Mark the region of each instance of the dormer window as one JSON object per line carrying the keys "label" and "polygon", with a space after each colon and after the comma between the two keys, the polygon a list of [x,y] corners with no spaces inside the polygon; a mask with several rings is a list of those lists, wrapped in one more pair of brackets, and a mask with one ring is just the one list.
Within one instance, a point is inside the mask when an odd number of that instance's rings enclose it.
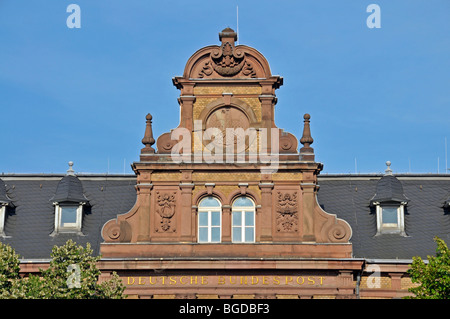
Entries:
{"label": "dormer window", "polygon": [[55,229],[57,232],[62,231],[77,232],[81,232],[82,222],[83,204],[78,205],[70,203],[62,203],[60,204],[55,204]]}
{"label": "dormer window", "polygon": [[60,214],[60,227],[76,227],[77,224],[80,219],[78,215],[80,215],[79,213],[81,206],[64,205],[59,207],[61,211]]}
{"label": "dormer window", "polygon": [[61,232],[81,232],[83,217],[83,208],[88,202],[87,198],[84,195],[81,181],[76,177],[72,168],[74,162],[69,162],[70,167],[66,174],[59,183],[56,190],[55,196],[51,199],[55,207],[55,220],[54,225],[55,229],[54,234]]}
{"label": "dormer window", "polygon": [[6,205],[2,205],[0,202],[0,237],[4,237],[5,236],[4,229],[5,222],[6,218]]}
{"label": "dormer window", "polygon": [[5,230],[4,231],[6,221],[7,211],[8,207],[13,207],[12,201],[11,200],[8,196],[6,191],[6,187],[3,181],[0,178],[0,237],[6,237]]}
{"label": "dormer window", "polygon": [[405,235],[404,222],[404,204],[393,203],[391,204],[379,204],[379,202],[376,206],[377,214],[377,234],[396,233]]}
{"label": "dormer window", "polygon": [[392,171],[390,168],[391,162],[386,162],[388,168],[386,169],[386,173],[377,183],[376,193],[370,201],[370,205],[376,208],[377,234],[375,235],[388,234],[399,234],[406,237],[404,217],[405,215],[405,207],[409,200],[404,194],[402,184],[397,178],[392,175]]}
{"label": "dormer window", "polygon": [[398,227],[399,221],[399,215],[400,207],[395,206],[389,207],[391,206],[382,206],[381,208],[382,212],[381,214],[382,222],[382,226],[385,227]]}

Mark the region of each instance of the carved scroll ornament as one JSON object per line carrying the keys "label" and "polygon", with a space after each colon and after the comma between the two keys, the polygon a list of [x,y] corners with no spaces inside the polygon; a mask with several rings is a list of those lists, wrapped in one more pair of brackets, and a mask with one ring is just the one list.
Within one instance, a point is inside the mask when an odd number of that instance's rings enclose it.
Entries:
{"label": "carved scroll ornament", "polygon": [[202,68],[198,75],[201,78],[212,75],[214,71],[218,74],[225,77],[231,77],[237,75],[240,71],[245,76],[256,77],[256,73],[254,70],[252,65],[247,60],[243,51],[237,48],[229,42],[224,42],[221,46],[216,48],[211,51],[209,60],[204,63]]}
{"label": "carved scroll ornament", "polygon": [[131,228],[128,222],[124,220],[117,220],[113,219],[108,221],[104,226],[102,232],[102,236],[106,242],[130,242],[131,238],[132,232]]}

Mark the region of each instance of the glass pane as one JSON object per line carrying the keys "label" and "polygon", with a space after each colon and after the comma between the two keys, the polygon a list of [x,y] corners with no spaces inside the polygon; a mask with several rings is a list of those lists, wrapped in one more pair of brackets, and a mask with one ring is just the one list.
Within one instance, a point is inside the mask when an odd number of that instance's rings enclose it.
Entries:
{"label": "glass pane", "polygon": [[245,226],[254,226],[254,212],[250,211],[252,212],[245,212]]}
{"label": "glass pane", "polygon": [[206,212],[199,212],[199,226],[207,226],[208,224],[208,213]]}
{"label": "glass pane", "polygon": [[220,227],[211,227],[211,242],[220,242]]}
{"label": "glass pane", "polygon": [[242,224],[242,212],[238,211],[234,211],[233,214],[232,218],[233,222],[233,226],[241,226]]}
{"label": "glass pane", "polygon": [[204,227],[200,227],[199,230],[199,242],[207,242],[208,240],[208,228]]}
{"label": "glass pane", "polygon": [[383,224],[391,224],[389,223],[397,224],[397,208],[395,207],[383,207],[382,210],[382,220]]}
{"label": "glass pane", "polygon": [[233,236],[232,241],[235,242],[242,242],[242,238],[241,232],[242,234],[242,228],[240,227],[233,227],[232,236]]}
{"label": "glass pane", "polygon": [[246,227],[245,230],[245,242],[254,242],[254,228],[252,227]]}
{"label": "glass pane", "polygon": [[211,212],[211,226],[220,226],[220,212]]}
{"label": "glass pane", "polygon": [[215,198],[211,196],[205,198],[200,202],[199,207],[220,207],[220,202]]}
{"label": "glass pane", "polygon": [[61,206],[61,225],[64,226],[64,224],[71,223],[76,223],[77,221],[77,206]]}
{"label": "glass pane", "polygon": [[253,207],[254,205],[252,201],[249,198],[245,197],[240,197],[236,199],[233,204],[233,207]]}

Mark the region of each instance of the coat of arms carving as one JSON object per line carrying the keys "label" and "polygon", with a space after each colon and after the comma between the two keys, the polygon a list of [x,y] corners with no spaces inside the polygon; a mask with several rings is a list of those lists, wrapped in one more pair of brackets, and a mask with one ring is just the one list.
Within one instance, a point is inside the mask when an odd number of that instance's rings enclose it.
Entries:
{"label": "coat of arms carving", "polygon": [[276,210],[277,214],[276,218],[277,232],[298,232],[298,211],[297,192],[291,193],[285,193],[277,192],[277,199]]}
{"label": "coat of arms carving", "polygon": [[204,63],[204,64],[198,75],[201,79],[205,76],[210,76],[214,70],[218,74],[225,77],[231,77],[237,75],[240,71],[244,75],[254,78],[256,75],[252,65],[246,60],[244,51],[234,46],[234,43],[226,42],[219,47],[213,49],[210,54],[210,59]]}
{"label": "coat of arms carving", "polygon": [[167,193],[161,194],[157,191],[157,207],[156,211],[161,218],[159,227],[156,227],[156,231],[162,230],[164,232],[170,231],[175,232],[175,227],[171,224],[171,220],[175,213],[175,198],[176,192],[171,193]]}

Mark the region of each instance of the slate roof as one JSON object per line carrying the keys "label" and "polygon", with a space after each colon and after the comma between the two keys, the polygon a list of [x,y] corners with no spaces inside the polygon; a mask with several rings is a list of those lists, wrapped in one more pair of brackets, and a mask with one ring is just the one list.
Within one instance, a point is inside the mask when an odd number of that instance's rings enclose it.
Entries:
{"label": "slate roof", "polygon": [[[319,175],[319,183],[318,202],[327,212],[347,221],[352,228],[353,255],[357,258],[378,259],[410,259],[414,256],[426,257],[435,254],[436,245],[432,237],[437,236],[450,243],[450,209],[444,205],[450,198],[450,175],[395,175],[402,186],[404,195],[409,199],[405,211],[405,225],[406,237],[396,234],[384,234],[376,236],[376,222],[375,209],[369,205],[377,192],[377,185],[383,175]],[[0,241],[11,245],[24,259],[49,259],[52,247],[63,244],[70,238],[83,245],[90,241],[94,254],[99,254],[99,246],[102,241],[101,232],[104,223],[120,214],[128,212],[136,202],[136,177],[132,175],[78,175],[84,194],[89,202],[83,221],[82,235],[63,233],[51,236],[54,228],[54,207],[51,199],[55,196],[58,185],[65,175],[4,175],[1,177],[6,186],[6,193],[16,207],[9,210],[5,225],[5,233],[8,237],[0,237]]]}
{"label": "slate roof", "polygon": [[50,236],[54,229],[54,206],[51,200],[54,196],[58,185],[63,175],[13,176],[1,177],[6,184],[8,194],[16,207],[8,212],[4,230],[6,238],[0,237],[0,241],[11,245],[23,259],[49,259],[53,245],[62,245],[70,238],[79,244],[85,246],[89,241],[95,255],[99,255],[99,245],[103,240],[101,236],[101,230],[105,222],[126,212],[133,207],[136,200],[136,192],[134,186],[136,182],[135,176],[78,176],[82,184],[85,195],[89,201],[89,205],[85,211],[81,231],[83,235],[79,235],[71,233],[60,233],[54,236]]}
{"label": "slate roof", "polygon": [[450,175],[425,175],[421,176],[403,175],[396,176],[402,185],[404,194],[409,200],[405,208],[405,231],[408,236],[402,236],[398,234],[384,234],[376,236],[377,229],[375,208],[370,206],[370,202],[376,191],[378,182],[382,176],[372,175],[361,176],[355,175],[321,175],[319,179],[320,189],[318,193],[318,202],[328,213],[335,214],[349,223],[353,232],[351,240],[353,244],[353,257],[372,259],[410,259],[414,256],[425,258],[429,255],[435,255],[436,249],[436,244],[433,240],[434,236],[438,236],[450,244],[450,211],[443,206],[450,193]]}

